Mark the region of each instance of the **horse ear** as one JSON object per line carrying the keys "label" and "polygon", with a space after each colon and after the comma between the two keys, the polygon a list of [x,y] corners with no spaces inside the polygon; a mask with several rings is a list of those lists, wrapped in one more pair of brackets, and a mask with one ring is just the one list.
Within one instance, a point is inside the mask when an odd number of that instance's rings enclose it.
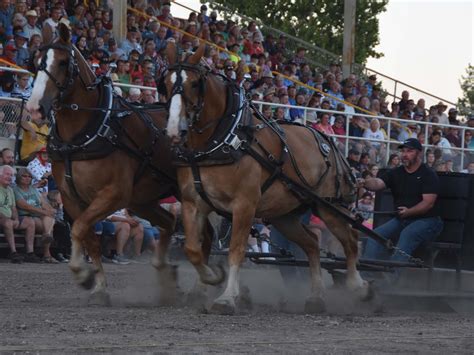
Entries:
{"label": "horse ear", "polygon": [[46,45],[47,45],[51,43],[53,39],[53,32],[52,28],[49,24],[45,23],[42,30],[42,34],[43,44]]}
{"label": "horse ear", "polygon": [[177,55],[176,46],[174,42],[171,41],[167,43],[166,52],[166,56],[170,65],[174,65],[175,64],[177,59]]}
{"label": "horse ear", "polygon": [[189,57],[188,61],[189,63],[194,65],[199,63],[200,60],[204,54],[206,45],[204,42],[202,42],[194,54]]}
{"label": "horse ear", "polygon": [[62,22],[61,21],[58,25],[58,31],[60,40],[68,44],[70,43],[71,39],[71,35],[70,30],[66,23]]}

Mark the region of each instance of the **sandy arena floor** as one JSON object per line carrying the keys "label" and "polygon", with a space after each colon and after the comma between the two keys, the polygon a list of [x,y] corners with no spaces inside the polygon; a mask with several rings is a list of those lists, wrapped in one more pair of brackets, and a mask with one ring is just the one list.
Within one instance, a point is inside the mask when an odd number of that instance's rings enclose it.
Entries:
{"label": "sandy arena floor", "polygon": [[[252,310],[244,310],[233,316],[210,315],[185,304],[175,307],[159,307],[156,302],[158,293],[156,275],[151,266],[134,264],[123,266],[106,264],[106,269],[112,302],[112,307],[87,306],[88,293],[75,285],[67,265],[8,264],[4,260],[0,264],[0,353],[84,354],[103,353],[226,353],[316,353],[362,353],[366,354],[393,353],[463,353],[474,354],[474,320],[473,316],[447,313],[393,311],[376,313],[369,306],[353,303],[344,295],[328,294],[328,312],[322,315],[305,315],[301,310],[304,303],[305,288],[285,289],[279,272],[274,267],[252,266],[242,274],[242,279],[250,288],[255,305]],[[180,283],[184,291],[189,288],[195,277],[187,264],[180,268]],[[278,306],[285,299],[292,300],[294,313],[282,312]]]}

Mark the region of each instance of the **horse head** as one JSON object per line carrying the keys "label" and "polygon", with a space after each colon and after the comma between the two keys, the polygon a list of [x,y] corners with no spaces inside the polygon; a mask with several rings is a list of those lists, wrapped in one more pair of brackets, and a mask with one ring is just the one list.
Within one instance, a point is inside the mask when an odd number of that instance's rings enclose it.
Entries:
{"label": "horse head", "polygon": [[167,57],[170,65],[164,79],[164,84],[166,87],[169,111],[169,117],[166,131],[173,144],[178,144],[185,138],[190,128],[192,128],[201,121],[204,104],[205,92],[208,69],[198,64],[205,50],[205,44],[200,45],[196,52],[183,61],[177,60],[177,50],[175,44],[171,42],[167,47]]}
{"label": "horse head", "polygon": [[30,66],[36,75],[31,97],[28,101],[26,107],[33,118],[38,118],[49,114],[51,109],[58,108],[73,91],[74,84],[80,73],[84,85],[91,85],[95,80],[95,75],[88,66],[85,60],[77,49],[71,42],[71,35],[69,27],[65,23],[60,22],[57,29],[58,37],[52,42],[53,32],[47,24],[43,30],[44,45],[32,55]]}

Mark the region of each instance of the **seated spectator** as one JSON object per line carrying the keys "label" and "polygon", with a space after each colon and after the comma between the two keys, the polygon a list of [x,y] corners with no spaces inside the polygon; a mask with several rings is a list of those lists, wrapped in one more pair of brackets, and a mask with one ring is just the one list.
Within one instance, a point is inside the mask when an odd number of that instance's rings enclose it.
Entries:
{"label": "seated spectator", "polygon": [[469,162],[466,167],[466,168],[460,171],[462,173],[470,174],[474,174],[474,162]]}
{"label": "seated spectator", "polygon": [[53,232],[55,211],[49,204],[44,197],[40,195],[36,189],[31,185],[32,176],[27,168],[19,168],[16,178],[16,186],[13,188],[15,196],[16,204],[18,208],[18,214],[20,219],[27,217],[33,219],[36,233],[42,233],[43,256],[42,261],[47,263],[55,264],[59,262],[51,256],[50,250],[50,246],[53,240]]}
{"label": "seated spectator", "polygon": [[1,152],[1,157],[3,164],[4,165],[8,165],[13,167],[15,165],[14,152],[9,148],[4,148]]}
{"label": "seated spectator", "polygon": [[353,168],[359,171],[360,163],[360,158],[361,154],[358,150],[352,149],[350,149],[348,153],[348,157],[347,160],[351,168]]}
{"label": "seated spectator", "polygon": [[361,172],[365,172],[363,171],[368,170],[370,162],[370,155],[367,153],[362,153],[360,156],[358,170]]}
{"label": "seated spectator", "polygon": [[452,157],[454,155],[452,150],[450,149],[451,145],[447,139],[443,137],[442,131],[440,130],[434,130],[430,138],[430,144],[441,149],[442,155],[444,159],[448,159]]}
{"label": "seated spectator", "polygon": [[349,135],[355,137],[363,137],[364,131],[365,130],[369,128],[369,123],[364,117],[355,115],[357,116],[352,116],[352,119],[349,124]]}
{"label": "seated spectator", "polygon": [[137,50],[140,55],[143,51],[141,46],[138,40],[139,36],[139,32],[136,28],[132,28],[127,31],[126,39],[122,42],[120,47],[124,52],[126,56],[129,56],[132,50]]}
{"label": "seated spectator", "polygon": [[143,226],[129,215],[126,209],[120,209],[106,219],[115,225],[116,245],[116,254],[112,260],[114,263],[121,264],[129,263],[129,259],[124,255],[124,249],[129,239],[133,238],[133,244],[134,256],[137,257],[141,255],[143,240]]}
{"label": "seated spectator", "polygon": [[42,35],[41,30],[37,25],[38,17],[36,10],[30,10],[26,12],[26,16],[27,22],[23,28],[23,30],[29,40],[31,39],[33,35],[37,35],[41,36]]}
{"label": "seated spectator", "polygon": [[4,72],[0,77],[0,97],[11,97],[11,94],[14,88],[15,82],[16,82],[14,76],[12,72]]}
{"label": "seated spectator", "polygon": [[[343,115],[338,115],[335,117],[335,121],[332,127],[334,134],[338,135],[345,136],[346,134],[345,120]],[[341,137],[337,137],[337,140],[340,144],[345,145],[346,139],[345,139]]]}
{"label": "seated spectator", "polygon": [[[10,165],[4,165],[0,167],[0,225],[1,225],[10,250],[10,260],[12,263],[31,262],[35,262],[37,263],[41,261],[34,253],[35,224],[30,217],[19,218],[18,212],[16,207],[14,190],[9,186],[12,184],[15,171]],[[25,231],[26,253],[27,253],[25,259],[17,252],[14,237],[14,230],[20,230]]]}
{"label": "seated spectator", "polygon": [[38,151],[46,147],[47,139],[49,133],[49,129],[46,118],[38,118],[34,117],[36,118],[31,118],[31,121],[23,120],[21,121],[21,125],[24,130],[20,153],[20,159],[25,162],[29,162],[36,157]]}
{"label": "seated spectator", "polygon": [[394,153],[390,155],[389,158],[387,165],[387,169],[393,169],[398,167],[399,165],[400,167],[400,158],[398,154]]}
{"label": "seated spectator", "polygon": [[425,164],[430,168],[434,169],[435,167],[436,162],[436,158],[434,152],[430,150],[427,150],[426,153],[426,162]]}
{"label": "seated spectator", "polygon": [[330,114],[325,112],[321,113],[321,117],[319,122],[315,124],[313,124],[313,128],[317,129],[319,131],[324,133],[328,135],[334,135],[334,131],[330,123]]}
{"label": "seated spectator", "polygon": [[17,65],[16,60],[17,54],[17,50],[16,46],[12,43],[8,42],[4,47],[4,53],[1,57],[3,60],[11,64],[16,65]]}
{"label": "seated spectator", "polygon": [[16,48],[16,52],[15,61],[18,66],[25,67],[27,66],[29,58],[29,54],[28,50],[25,45],[27,43],[28,39],[28,35],[22,31],[18,32],[16,32],[14,38],[14,43]]}
{"label": "seated spectator", "polygon": [[363,194],[361,198],[358,202],[358,206],[357,208],[359,213],[358,213],[363,219],[363,224],[369,228],[372,228],[373,219],[374,203],[373,195],[372,193],[367,191]]}
{"label": "seated spectator", "polygon": [[445,137],[449,142],[451,145],[451,147],[456,147],[461,148],[462,142],[461,143],[461,138],[459,133],[459,129],[454,127],[448,127],[450,128],[446,128],[447,133]]}
{"label": "seated spectator", "polygon": [[[437,106],[437,110],[438,112],[437,114],[438,118],[438,122],[441,124],[449,124],[449,120],[448,117],[445,112],[447,108],[447,105],[440,101]],[[444,127],[443,128],[444,130]]]}
{"label": "seated spectator", "polygon": [[55,211],[55,221],[53,229],[53,237],[57,251],[56,258],[59,262],[64,263],[69,262],[69,258],[71,253],[71,246],[72,248],[71,238],[70,234],[71,230],[69,223],[65,219],[62,200],[60,192],[57,190],[48,192],[47,199],[49,204]]}
{"label": "seated spectator", "polygon": [[30,79],[31,79],[29,74],[28,74],[21,73],[17,74],[17,83],[15,84],[11,94],[12,97],[14,97],[22,99],[27,100],[30,98],[32,91],[32,87],[30,84]]}
{"label": "seated spectator", "polygon": [[32,176],[33,178],[32,184],[37,189],[39,193],[43,194],[45,197],[48,192],[48,181],[52,176],[52,167],[48,157],[48,153],[45,147],[43,147],[36,153],[36,157],[28,163],[27,168]]}
{"label": "seated spectator", "polygon": [[[385,143],[381,142],[373,141],[370,140],[366,141],[366,145],[369,149],[370,160],[373,162],[376,162],[380,156],[384,156],[385,152]],[[370,123],[370,129],[365,130],[363,136],[365,138],[371,139],[375,139],[381,141],[386,139],[383,133],[380,129],[380,124],[379,119],[373,118]]]}
{"label": "seated spectator", "polygon": [[[304,108],[300,107],[296,108],[292,108],[289,110],[290,114],[290,118],[291,122],[296,122],[300,123],[304,122],[304,116],[305,112]],[[296,96],[296,101],[295,106],[304,106],[305,101],[305,97],[303,93],[298,93]]]}

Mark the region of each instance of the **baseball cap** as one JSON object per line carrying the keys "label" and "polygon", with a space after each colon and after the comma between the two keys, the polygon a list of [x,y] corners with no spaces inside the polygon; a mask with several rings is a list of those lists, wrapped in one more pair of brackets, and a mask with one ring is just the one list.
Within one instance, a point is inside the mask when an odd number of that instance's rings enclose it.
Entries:
{"label": "baseball cap", "polygon": [[421,143],[415,138],[410,138],[406,140],[401,144],[400,144],[398,148],[400,149],[404,148],[415,149],[421,151],[423,150]]}
{"label": "baseball cap", "polygon": [[38,15],[36,11],[34,10],[30,10],[26,12],[26,16],[38,17]]}
{"label": "baseball cap", "polygon": [[3,48],[6,50],[13,51],[17,51],[17,49],[13,44],[9,43]]}

